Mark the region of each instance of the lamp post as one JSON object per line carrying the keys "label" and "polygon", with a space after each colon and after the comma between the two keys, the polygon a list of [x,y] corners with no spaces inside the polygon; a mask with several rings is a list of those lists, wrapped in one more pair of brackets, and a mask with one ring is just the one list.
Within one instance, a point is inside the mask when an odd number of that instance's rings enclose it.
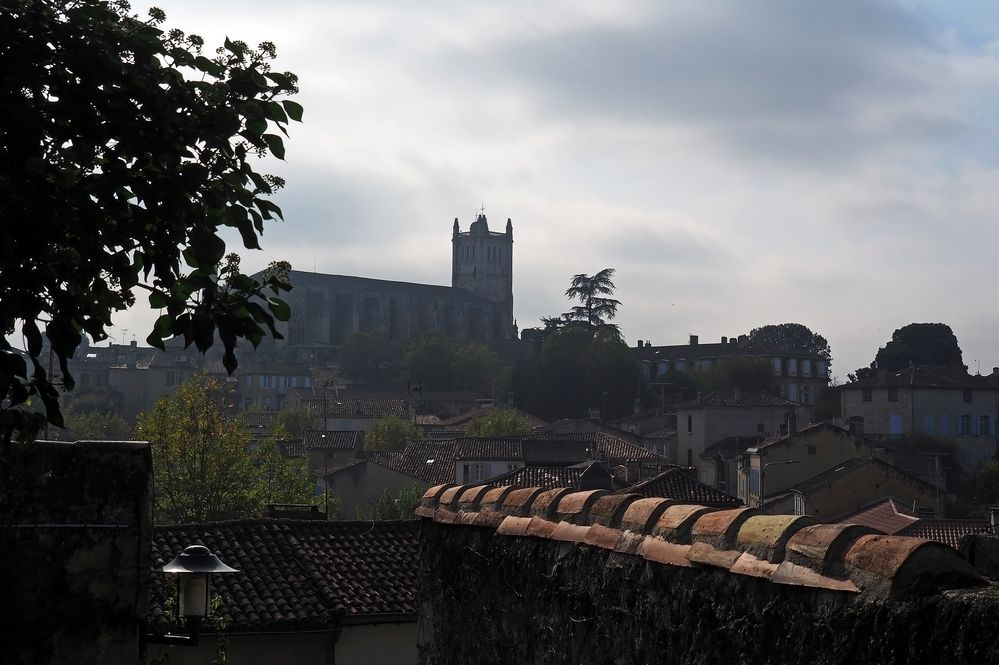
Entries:
{"label": "lamp post", "polygon": [[227,574],[240,572],[223,562],[206,547],[202,545],[192,545],[187,547],[176,557],[161,568],[153,571],[178,575],[178,616],[184,618],[187,635],[166,634],[162,635],[142,633],[140,637],[140,656],[144,659],[147,643],[197,646],[202,620],[208,613],[212,574]]}
{"label": "lamp post", "polygon": [[801,460],[786,460],[788,461],[770,462],[762,464],[760,471],[759,493],[758,500],[758,507],[761,511],[764,507],[764,477],[766,468],[772,465],[784,465],[797,463]]}

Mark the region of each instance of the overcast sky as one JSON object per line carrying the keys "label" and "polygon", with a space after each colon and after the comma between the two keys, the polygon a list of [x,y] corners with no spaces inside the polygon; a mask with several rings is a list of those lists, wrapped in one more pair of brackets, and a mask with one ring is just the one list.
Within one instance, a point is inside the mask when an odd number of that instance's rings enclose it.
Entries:
{"label": "overcast sky", "polygon": [[[999,365],[996,260],[999,243],[999,140],[996,134],[999,81],[999,4],[992,2],[753,1],[649,2],[523,2],[170,0],[166,26],[200,34],[215,46],[226,36],[252,43],[270,39],[278,46],[278,68],[298,73],[306,123],[293,127],[286,160],[265,166],[289,182],[276,199],[287,219],[266,229],[262,252],[242,252],[251,269],[285,258],[297,269],[438,284],[450,281],[450,235],[455,216],[465,230],[482,203],[494,231],[513,218],[515,314],[521,329],[568,308],[563,293],[572,274],[614,267],[621,310],[618,319],[628,342],[683,343],[692,332],[707,342],[769,323],[800,322],[829,338],[838,377],[870,362],[895,329],[913,321],[941,321],[953,326],[972,372]],[[153,317],[132,311],[115,322],[143,339]]]}

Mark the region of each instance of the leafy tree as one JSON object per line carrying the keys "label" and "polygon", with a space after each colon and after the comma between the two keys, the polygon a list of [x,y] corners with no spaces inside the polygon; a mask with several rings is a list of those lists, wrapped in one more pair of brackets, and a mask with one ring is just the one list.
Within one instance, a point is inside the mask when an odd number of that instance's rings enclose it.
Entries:
{"label": "leafy tree", "polygon": [[530,433],[533,428],[528,418],[518,411],[508,409],[492,408],[472,419],[468,428],[468,434],[472,436],[516,436]]}
{"label": "leafy tree", "polygon": [[497,355],[485,345],[468,342],[456,342],[439,335],[428,335],[411,342],[402,360],[402,374],[405,381],[421,383],[425,390],[444,390],[461,389],[488,393],[491,388],[492,380],[499,375],[501,363]]}
{"label": "leafy tree", "polygon": [[879,349],[872,367],[894,371],[908,367],[910,363],[921,365],[947,365],[966,369],[957,339],[949,325],[941,323],[912,323],[894,331],[892,338],[885,346]]}
{"label": "leafy tree", "polygon": [[[592,275],[578,274],[573,276],[570,286],[564,294],[571,300],[578,300],[581,304],[573,307],[571,311],[562,315],[562,319],[567,322],[580,322],[593,328],[604,327],[617,331],[617,325],[607,323],[607,321],[614,318],[621,303],[617,300],[608,296],[613,295],[615,285],[612,279],[615,272],[614,268],[606,268]],[[545,324],[547,328],[551,319],[546,319]]]}
{"label": "leafy tree", "polygon": [[408,442],[422,440],[422,432],[411,420],[389,415],[375,422],[370,429],[364,433],[364,449],[371,451],[402,451]]}
{"label": "leafy tree", "polygon": [[699,369],[691,371],[691,376],[695,380],[698,391],[706,393],[716,391],[729,392],[736,388],[747,391],[761,391],[775,393],[779,392],[779,384],[773,374],[770,362],[764,358],[732,358],[722,360],[710,369]]}
{"label": "leafy tree", "polygon": [[203,374],[181,384],[174,393],[159,400],[152,410],[139,415],[137,435],[151,443],[153,459],[156,519],[158,523],[194,523],[258,515],[267,502],[305,503],[311,500],[312,483],[301,461],[289,463],[285,470],[274,456],[275,440],[261,444],[257,451],[250,451],[250,438],[238,420],[227,416],[224,410],[226,385]]}
{"label": "leafy tree", "polygon": [[750,331],[749,336],[750,341],[775,346],[786,346],[791,349],[817,354],[827,361],[831,361],[831,351],[828,341],[821,335],[812,331],[806,326],[796,323],[785,323],[760,326]]}
{"label": "leafy tree", "polygon": [[279,424],[269,437],[260,442],[252,451],[252,461],[257,478],[254,484],[257,492],[256,501],[262,506],[269,504],[297,504],[313,502],[313,482],[308,470],[306,457],[287,459],[281,453],[279,447],[280,442],[289,438],[289,433]]}
{"label": "leafy tree", "polygon": [[279,440],[294,439],[302,439],[306,430],[313,429],[316,418],[306,410],[287,410],[278,412],[275,417],[270,434],[270,436]]}
{"label": "leafy tree", "polygon": [[402,362],[402,350],[398,342],[391,340],[384,331],[358,332],[346,340],[340,352],[343,369],[349,377],[376,386],[388,386],[396,381],[400,373]]}
{"label": "leafy tree", "polygon": [[372,512],[367,515],[360,508],[357,512],[358,519],[377,520],[405,520],[416,519],[414,511],[419,504],[423,494],[419,486],[415,484],[402,489],[397,497],[393,497],[387,488],[372,508]]}
{"label": "leafy tree", "polygon": [[94,411],[81,411],[71,408],[67,413],[65,419],[66,427],[76,440],[106,440],[115,441],[128,440],[132,438],[132,430],[122,417],[116,413],[93,410]]}
{"label": "leafy tree", "polygon": [[605,418],[619,417],[631,413],[636,396],[647,402],[646,386],[639,362],[631,351],[615,332],[605,329],[593,329],[586,325],[569,325],[547,336],[542,345],[540,357],[522,362],[515,368],[513,379],[514,401],[519,408],[547,419],[586,417],[590,408],[601,409]]}
{"label": "leafy tree", "polygon": [[[250,157],[284,156],[283,134],[290,121],[301,121],[302,107],[284,97],[297,91],[295,76],[270,70],[276,48],[268,42],[254,48],[230,39],[213,54],[204,55],[201,37],[158,28],[166,16],[155,8],[146,21],[130,14],[128,3],[93,0],[7,0],[0,4],[0,51],[4,56],[0,93],[5,105],[0,131],[0,224],[2,228],[0,274],[0,433],[5,446],[15,434],[29,440],[46,421],[62,426],[57,389],[40,360],[45,335],[58,362],[65,391],[75,384],[66,364],[86,332],[95,341],[105,340],[114,314],[135,304],[134,289],[146,290],[150,307],[164,310],[146,341],[162,349],[164,338],[177,335],[204,352],[218,336],[224,348],[223,362],[230,372],[236,367],[235,346],[240,337],[258,345],[267,330],[276,337],[275,320],[288,320],[288,306],[276,296],[288,287],[284,263],[253,278],[242,273],[219,233],[224,226],[239,230],[245,248],[256,249],[265,221],[280,218],[281,210],[268,198],[283,182],[253,170]],[[19,354],[6,339],[17,331],[24,337],[27,355]],[[27,406],[35,395],[44,403],[46,415],[36,414]]]}

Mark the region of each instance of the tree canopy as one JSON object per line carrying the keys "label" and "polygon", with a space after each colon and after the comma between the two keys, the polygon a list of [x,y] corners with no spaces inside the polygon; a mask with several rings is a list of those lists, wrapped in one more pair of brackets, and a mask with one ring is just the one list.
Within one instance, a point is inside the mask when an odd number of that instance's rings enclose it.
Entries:
{"label": "tree canopy", "polygon": [[798,323],[785,323],[781,324],[771,324],[758,327],[749,332],[749,341],[778,346],[786,346],[791,349],[817,354],[827,361],[831,361],[831,351],[828,341],[821,335],[812,331],[807,327]]}
{"label": "tree canopy", "polygon": [[483,344],[450,340],[440,335],[427,335],[411,342],[403,356],[402,365],[402,377],[406,382],[418,383],[426,390],[473,390],[483,393],[490,392],[491,382],[499,373],[501,363],[495,352]]}
{"label": "tree canopy", "polygon": [[615,269],[606,268],[592,275],[578,274],[573,276],[569,287],[564,295],[571,300],[577,300],[581,304],[571,308],[569,312],[563,313],[560,317],[543,319],[546,328],[575,323],[594,328],[603,328],[619,333],[618,326],[607,322],[614,318],[621,303],[612,297],[615,287],[613,280]]}
{"label": "tree canopy", "polygon": [[312,499],[312,482],[303,459],[286,460],[278,454],[276,437],[269,438],[252,448],[249,435],[238,420],[227,415],[224,409],[226,384],[201,374],[180,385],[174,393],[159,400],[153,409],[138,416],[137,435],[151,443],[154,474],[156,518],[157,523],[194,523],[257,516],[267,503],[309,503]]}
{"label": "tree canopy", "polygon": [[568,325],[546,335],[538,358],[521,362],[514,370],[513,379],[514,402],[519,408],[548,420],[584,417],[588,415],[590,409],[599,409],[605,419],[632,413],[635,398],[646,400],[646,386],[639,362],[634,354],[615,332],[602,328],[594,329],[584,325]]}
{"label": "tree canopy", "polygon": [[947,365],[966,369],[957,339],[949,325],[941,323],[912,323],[895,330],[890,341],[877,352],[873,367],[893,371],[908,367],[910,363],[921,365]]}
{"label": "tree canopy", "polygon": [[[57,387],[40,360],[45,338],[59,365],[63,389],[74,388],[67,363],[85,334],[95,341],[105,340],[114,314],[135,304],[135,289],[146,291],[149,306],[162,312],[146,341],[162,349],[164,339],[176,335],[203,351],[220,338],[228,371],[234,371],[237,339],[258,344],[266,333],[276,336],[275,320],[287,320],[290,310],[277,296],[288,288],[285,263],[254,277],[243,274],[219,232],[226,226],[238,230],[245,248],[256,249],[266,221],[281,218],[280,209],[269,198],[283,181],[253,170],[252,159],[269,155],[282,159],[288,124],[302,119],[302,107],[286,96],[297,92],[295,75],[271,70],[276,48],[266,41],[255,48],[231,39],[215,52],[205,52],[202,38],[176,30],[162,31],[163,12],[154,8],[146,20],[130,14],[128,3],[93,0],[8,0],[0,4],[0,51],[3,55],[0,94],[5,106],[0,131],[0,224],[4,230],[0,242],[0,399],[3,403],[0,433],[8,443],[14,434],[30,439],[46,421],[62,426]],[[6,339],[17,331],[23,336],[26,354],[17,353]],[[45,414],[36,413],[28,405],[35,395],[45,404]]]}
{"label": "tree canopy", "polygon": [[361,332],[351,335],[344,343],[340,351],[341,364],[346,374],[351,378],[373,386],[388,386],[397,381],[400,373],[403,351],[399,343],[393,340],[382,330],[369,332]]}
{"label": "tree canopy", "polygon": [[487,410],[482,414],[472,419],[468,428],[468,434],[472,436],[514,436],[527,434],[531,432],[532,426],[528,418],[516,410],[497,408],[492,408]]}
{"label": "tree canopy", "polygon": [[402,451],[408,442],[423,439],[422,432],[411,420],[390,415],[376,421],[364,435],[364,449],[371,451]]}

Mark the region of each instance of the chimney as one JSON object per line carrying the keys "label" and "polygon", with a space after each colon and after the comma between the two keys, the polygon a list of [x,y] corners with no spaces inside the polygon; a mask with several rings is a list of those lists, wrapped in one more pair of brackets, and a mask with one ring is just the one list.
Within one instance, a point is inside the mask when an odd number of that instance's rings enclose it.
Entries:
{"label": "chimney", "polygon": [[995,375],[999,375],[999,367],[993,367],[992,370],[992,374]]}
{"label": "chimney", "polygon": [[734,345],[738,343],[738,339],[737,336],[730,336],[729,341],[730,344]]}
{"label": "chimney", "polygon": [[721,344],[723,344],[723,345],[728,343],[728,337],[726,336],[722,336],[721,339]]}
{"label": "chimney", "polygon": [[689,337],[689,342],[690,346],[697,346],[698,344],[698,336],[696,335],[691,334]]}
{"label": "chimney", "polygon": [[748,336],[746,335],[739,335],[738,338],[738,343],[740,344],[744,344],[749,341],[748,340]]}
{"label": "chimney", "polygon": [[637,342],[637,347],[635,347],[640,349],[643,348],[643,340],[639,339]]}
{"label": "chimney", "polygon": [[641,463],[638,461],[627,461],[625,465],[626,472],[625,475],[625,481],[629,484],[633,484],[639,482],[641,479]]}

